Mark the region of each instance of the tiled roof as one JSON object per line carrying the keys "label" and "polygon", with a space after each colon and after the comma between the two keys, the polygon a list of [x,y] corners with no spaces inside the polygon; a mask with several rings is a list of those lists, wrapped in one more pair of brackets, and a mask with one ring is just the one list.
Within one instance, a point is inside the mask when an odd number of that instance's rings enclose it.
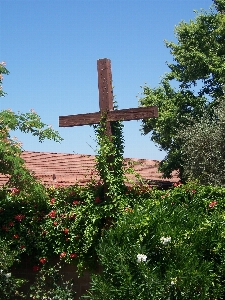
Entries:
{"label": "tiled roof", "polygon": [[[96,176],[95,165],[95,156],[91,155],[68,154],[58,153],[24,151],[22,154],[22,158],[24,159],[29,170],[33,171],[36,177],[42,181],[45,185],[49,186],[58,184],[68,186],[77,183],[83,185],[89,181],[92,176]],[[157,160],[137,159],[124,159],[124,163],[132,162],[134,170],[142,176],[144,180],[160,182],[176,182],[180,180],[175,173],[172,179],[162,179],[162,174],[158,172],[157,168],[159,163]],[[7,177],[0,174],[0,184],[1,186],[7,182]],[[128,178],[133,179],[134,175],[128,175]]]}

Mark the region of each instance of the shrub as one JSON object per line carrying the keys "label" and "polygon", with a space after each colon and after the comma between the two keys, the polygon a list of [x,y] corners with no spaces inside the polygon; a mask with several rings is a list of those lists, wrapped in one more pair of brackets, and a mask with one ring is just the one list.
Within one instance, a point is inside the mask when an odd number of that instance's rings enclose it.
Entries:
{"label": "shrub", "polygon": [[25,282],[25,280],[17,278],[14,277],[11,272],[11,267],[16,263],[19,261],[18,258],[19,251],[13,250],[10,249],[10,242],[6,240],[3,240],[0,236],[0,291],[1,299],[21,299],[25,297],[23,293],[22,293],[20,289],[21,287]]}
{"label": "shrub", "polygon": [[225,246],[224,225],[225,189],[200,186],[193,184],[179,185],[173,190],[165,191],[153,191],[152,196],[141,204],[135,206],[133,210],[126,211],[115,226],[105,233],[98,249],[98,253],[103,272],[99,275],[93,275],[91,289],[84,299],[100,300],[107,299],[111,300],[128,299],[134,300],[163,299],[205,299],[224,299],[225,293]]}
{"label": "shrub", "polygon": [[201,119],[197,121],[194,121],[192,125],[186,127],[183,131],[179,129],[179,136],[182,140],[182,156],[184,163],[183,167],[184,169],[184,176],[192,180],[196,179],[202,184],[225,185],[225,133],[225,99],[221,98],[220,102],[217,108],[214,108],[212,112],[205,113]]}
{"label": "shrub", "polygon": [[46,299],[63,300],[73,300],[76,293],[73,290],[73,284],[72,280],[70,281],[64,281],[64,277],[60,273],[60,269],[61,267],[59,263],[57,266],[52,267],[44,268],[37,274],[35,282],[30,288],[30,292],[29,299]]}

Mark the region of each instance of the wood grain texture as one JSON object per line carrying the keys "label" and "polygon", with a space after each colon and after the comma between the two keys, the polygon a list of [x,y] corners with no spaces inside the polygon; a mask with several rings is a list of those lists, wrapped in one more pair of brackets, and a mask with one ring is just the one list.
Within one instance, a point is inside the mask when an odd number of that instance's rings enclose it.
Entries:
{"label": "wood grain texture", "polygon": [[[158,117],[158,108],[154,106],[150,106],[152,107],[145,107],[135,108],[116,110],[108,111],[107,114],[107,121],[126,121],[143,119],[150,118]],[[100,122],[101,116],[101,112],[97,112],[95,113],[91,113],[74,115],[62,116],[59,117],[59,127],[68,127],[79,126],[96,124]]]}

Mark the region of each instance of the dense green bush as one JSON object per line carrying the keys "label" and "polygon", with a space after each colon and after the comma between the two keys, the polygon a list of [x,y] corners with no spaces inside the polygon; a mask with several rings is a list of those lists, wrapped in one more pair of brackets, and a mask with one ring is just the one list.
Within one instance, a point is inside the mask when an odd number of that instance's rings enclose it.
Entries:
{"label": "dense green bush", "polygon": [[91,290],[85,298],[94,300],[135,299],[143,300],[156,299],[205,299],[224,299],[225,295],[225,236],[224,231],[225,209],[225,189],[200,186],[193,184],[179,185],[170,191],[153,191],[151,196],[140,205],[135,205],[134,210],[125,210],[123,215],[114,227],[107,231],[102,238],[98,251],[99,258],[103,270],[102,274],[93,276]]}
{"label": "dense green bush", "polygon": [[1,299],[7,300],[8,299],[20,299],[24,298],[24,294],[20,291],[21,286],[25,283],[25,280],[17,278],[14,277],[11,272],[11,267],[17,263],[19,262],[19,255],[21,251],[22,250],[12,250],[10,247],[10,241],[6,240],[3,240],[1,236],[0,239],[0,295]]}
{"label": "dense green bush", "polygon": [[193,125],[186,126],[184,130],[179,129],[179,137],[182,141],[182,146],[181,150],[183,162],[184,174],[185,177],[191,179],[197,179],[202,184],[225,185],[225,108],[225,98],[222,96],[217,107],[213,109],[209,114],[206,110],[202,118],[197,121],[193,121]]}

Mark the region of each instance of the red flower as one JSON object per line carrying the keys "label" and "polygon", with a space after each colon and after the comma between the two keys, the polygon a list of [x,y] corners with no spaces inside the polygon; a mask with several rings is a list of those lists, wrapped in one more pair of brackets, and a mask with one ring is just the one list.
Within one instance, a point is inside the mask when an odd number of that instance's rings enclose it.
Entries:
{"label": "red flower", "polygon": [[20,249],[24,249],[25,247],[25,245],[21,245],[20,248]]}
{"label": "red flower", "polygon": [[71,255],[70,253],[70,258],[77,258],[78,255],[76,253],[72,253]]}
{"label": "red flower", "polygon": [[63,230],[65,234],[68,234],[69,233],[69,229],[67,228],[66,228]]}
{"label": "red flower", "polygon": [[73,203],[73,205],[79,205],[80,202],[78,200],[74,200]]}
{"label": "red flower", "polygon": [[53,210],[47,215],[51,218],[55,218],[56,216],[56,210]]}
{"label": "red flower", "polygon": [[47,261],[47,259],[45,258],[40,258],[39,261],[43,264],[45,264]]}
{"label": "red flower", "polygon": [[196,193],[196,190],[192,190],[192,193]]}
{"label": "red flower", "polygon": [[55,199],[53,197],[50,202],[52,204],[56,203],[55,202]]}
{"label": "red flower", "polygon": [[14,226],[14,222],[9,222],[9,226],[13,227]]}
{"label": "red flower", "polygon": [[34,266],[33,267],[33,271],[35,271],[35,272],[39,270],[40,268],[40,267],[36,265]]}
{"label": "red flower", "polygon": [[127,212],[131,212],[130,213],[134,211],[132,209],[127,207],[128,208],[125,208],[126,213]]}
{"label": "red flower", "polygon": [[56,226],[58,223],[55,221],[52,223]]}
{"label": "red flower", "polygon": [[101,203],[101,199],[98,197],[95,198],[95,203]]}
{"label": "red flower", "polygon": [[19,235],[18,234],[14,234],[13,237],[13,238],[18,239],[19,237]]}
{"label": "red flower", "polygon": [[66,252],[62,252],[60,255],[60,258],[62,258],[66,256]]}
{"label": "red flower", "polygon": [[173,186],[176,187],[181,186],[183,184],[180,182],[176,183],[174,183]]}
{"label": "red flower", "polygon": [[12,194],[15,194],[13,195],[18,194],[20,193],[20,190],[16,188],[13,188],[12,190]]}
{"label": "red flower", "polygon": [[212,201],[209,205],[210,208],[215,208],[213,207],[219,203],[216,201]]}
{"label": "red flower", "polygon": [[14,215],[14,219],[20,222],[25,218],[25,215],[19,214],[15,216]]}

